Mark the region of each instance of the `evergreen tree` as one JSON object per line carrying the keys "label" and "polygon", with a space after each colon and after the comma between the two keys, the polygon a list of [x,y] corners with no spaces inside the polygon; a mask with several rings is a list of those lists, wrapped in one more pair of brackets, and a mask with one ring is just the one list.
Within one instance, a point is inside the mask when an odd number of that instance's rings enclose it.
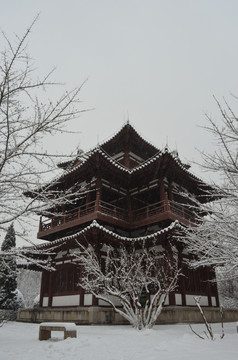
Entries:
{"label": "evergreen tree", "polygon": [[16,257],[7,253],[16,247],[16,241],[15,232],[13,224],[11,224],[8,229],[4,240],[2,244],[1,249],[4,253],[0,258],[0,308],[10,310],[17,310],[20,305],[18,300],[17,281],[17,274]]}
{"label": "evergreen tree", "polygon": [[14,227],[13,222],[9,227],[7,231],[7,233],[3,242],[1,246],[1,250],[4,251],[8,251],[15,247],[16,245],[16,240]]}

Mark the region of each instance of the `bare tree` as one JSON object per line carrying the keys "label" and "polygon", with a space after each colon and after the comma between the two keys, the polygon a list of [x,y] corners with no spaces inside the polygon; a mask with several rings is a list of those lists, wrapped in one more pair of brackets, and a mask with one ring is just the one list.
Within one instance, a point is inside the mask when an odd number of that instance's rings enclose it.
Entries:
{"label": "bare tree", "polygon": [[[5,48],[1,51],[0,66],[0,229],[5,230],[11,221],[27,221],[29,214],[36,210],[40,210],[41,200],[48,201],[46,207],[52,206],[54,196],[47,191],[47,187],[42,178],[49,180],[45,173],[51,173],[56,167],[56,163],[59,159],[57,153],[48,153],[41,143],[43,138],[48,135],[53,135],[66,130],[65,126],[71,120],[78,117],[83,110],[79,110],[79,95],[81,87],[65,93],[56,101],[44,101],[45,95],[49,86],[58,85],[51,81],[51,72],[41,79],[36,78],[33,63],[27,51],[26,43],[36,19],[21,38],[16,37],[16,43],[11,42],[3,33],[2,38],[5,42]],[[71,201],[69,192],[60,194],[59,201]],[[32,198],[23,195],[30,189],[34,189]]]}
{"label": "bare tree", "polygon": [[183,239],[186,243],[190,252],[197,255],[197,259],[193,262],[193,266],[210,265],[223,267],[228,276],[234,276],[238,269],[238,235],[237,231],[238,225],[238,154],[237,150],[238,138],[238,119],[226,101],[224,110],[220,103],[216,100],[221,116],[221,122],[216,122],[210,117],[208,117],[208,125],[206,129],[213,134],[216,144],[215,152],[211,154],[203,154],[204,161],[203,168],[213,172],[217,181],[212,184],[213,192],[206,194],[211,201],[202,205],[197,202],[196,206],[199,207],[201,216],[198,216],[198,226],[187,229],[186,237]]}
{"label": "bare tree", "polygon": [[91,245],[84,247],[79,244],[81,250],[76,256],[76,261],[82,265],[83,270],[83,274],[79,285],[87,292],[91,293],[97,298],[104,301],[112,306],[114,310],[131,323],[132,326],[137,329],[152,328],[162,310],[163,305],[168,294],[175,289],[179,273],[176,255],[174,257],[164,250],[163,251],[156,246],[149,248],[142,244],[139,248],[133,245],[116,248],[104,245],[106,252],[99,257]]}
{"label": "bare tree", "polygon": [[[209,324],[205,314],[200,304],[200,297],[194,297],[194,300],[198,308],[202,318],[207,331],[204,331],[204,333],[207,339],[212,340],[212,341],[215,340],[215,337],[211,324]],[[223,316],[224,316],[223,307],[220,307],[221,326],[222,332],[220,336],[221,339],[223,339],[225,335],[224,329]],[[195,333],[200,339],[205,339],[205,337],[200,335],[192,328],[191,324],[189,324],[190,328],[194,334]]]}

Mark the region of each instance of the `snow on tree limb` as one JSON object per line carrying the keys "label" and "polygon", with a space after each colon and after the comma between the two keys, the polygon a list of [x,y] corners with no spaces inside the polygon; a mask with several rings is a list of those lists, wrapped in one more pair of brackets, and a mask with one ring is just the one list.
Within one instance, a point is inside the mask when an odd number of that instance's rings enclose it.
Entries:
{"label": "snow on tree limb", "polygon": [[[182,236],[181,240],[186,243],[189,252],[196,256],[192,265],[196,267],[205,265],[220,266],[225,268],[226,272],[226,276],[234,276],[238,269],[238,243],[237,239],[238,217],[238,157],[237,153],[238,135],[238,118],[225,100],[225,108],[223,108],[219,101],[215,99],[222,118],[220,123],[207,116],[208,124],[206,128],[213,136],[216,142],[216,148],[212,154],[202,154],[204,161],[202,167],[207,170],[212,171],[216,176],[218,180],[212,184],[214,191],[207,196],[214,196],[215,201],[202,204],[197,203],[196,206],[200,214],[197,219],[198,226],[187,229],[186,236]],[[227,274],[230,270],[230,275]]]}
{"label": "snow on tree limb", "polygon": [[[74,254],[76,263],[82,266],[82,276],[79,284],[85,291],[94,295],[95,297],[108,303],[113,307],[115,311],[125,318],[137,329],[150,328],[154,325],[162,309],[166,296],[176,288],[179,272],[177,265],[177,260],[166,251],[159,252],[156,247],[147,248],[143,242],[139,248],[135,246],[121,246],[117,249],[107,245],[105,252],[98,254],[91,244],[86,247],[78,243],[80,251]],[[117,299],[116,303],[112,299]]]}
{"label": "snow on tree limb", "polygon": [[[51,81],[52,71],[38,80],[32,60],[27,52],[26,42],[38,17],[37,17],[21,37],[16,37],[16,43],[10,41],[5,34],[2,34],[5,45],[0,54],[0,210],[0,229],[6,230],[8,223],[16,220],[23,223],[28,221],[29,214],[40,209],[44,201],[44,207],[52,207],[55,203],[55,194],[47,189],[46,174],[50,174],[57,168],[56,163],[63,156],[56,153],[48,153],[41,145],[42,139],[47,135],[54,135],[58,133],[67,132],[66,126],[68,122],[79,117],[84,110],[79,109],[79,96],[83,84],[79,87],[64,93],[57,101],[44,101],[42,94],[46,92],[48,88],[59,84]],[[71,201],[70,191],[60,193],[59,202]],[[25,193],[32,189],[34,194],[33,198],[25,197]],[[70,153],[65,159],[73,159]],[[78,189],[78,195],[83,190]]]}

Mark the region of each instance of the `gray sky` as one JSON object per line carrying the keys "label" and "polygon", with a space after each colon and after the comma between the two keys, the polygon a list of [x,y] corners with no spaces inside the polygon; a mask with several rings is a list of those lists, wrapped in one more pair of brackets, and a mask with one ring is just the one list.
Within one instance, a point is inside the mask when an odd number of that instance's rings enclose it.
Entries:
{"label": "gray sky", "polygon": [[[198,126],[206,124],[204,113],[212,114],[215,118],[219,118],[217,107],[212,97],[213,93],[220,100],[223,96],[237,109],[237,104],[231,97],[231,93],[238,95],[237,82],[238,46],[238,1],[234,0],[64,0],[13,0],[5,1],[1,0],[0,26],[11,39],[14,33],[22,35],[38,12],[41,12],[40,18],[34,28],[29,40],[30,53],[36,61],[37,71],[41,74],[45,73],[53,67],[57,67],[54,78],[66,83],[68,89],[79,85],[88,78],[81,94],[82,108],[95,108],[95,110],[82,115],[80,119],[71,126],[82,133],[76,136],[53,139],[52,146],[69,150],[78,145],[86,150],[105,140],[119,130],[128,117],[139,133],[159,148],[165,146],[167,139],[171,150],[177,147],[180,157],[184,160],[197,160],[201,157],[194,148],[211,150],[210,136]],[[49,93],[49,97],[59,93],[57,89]],[[194,168],[195,174],[205,178]]]}
{"label": "gray sky", "polygon": [[[119,129],[128,117],[137,130],[148,140],[159,147],[165,146],[167,137],[170,149],[177,147],[181,157],[192,160],[198,157],[194,148],[208,149],[210,137],[198,126],[206,123],[204,112],[218,116],[217,108],[211,95],[215,94],[220,100],[224,96],[230,101],[230,93],[238,94],[236,72],[238,61],[238,1],[227,0],[65,0],[13,0],[1,2],[0,25],[10,38],[14,33],[21,35],[37,13],[42,12],[29,40],[29,49],[36,62],[39,73],[45,73],[53,67],[57,67],[54,78],[66,83],[69,89],[79,85],[87,78],[89,78],[81,93],[82,107],[96,109],[84,115],[72,127],[82,132],[70,140],[66,138],[66,148],[79,144],[85,150],[108,138]],[[61,146],[62,140],[55,139],[54,146]]]}

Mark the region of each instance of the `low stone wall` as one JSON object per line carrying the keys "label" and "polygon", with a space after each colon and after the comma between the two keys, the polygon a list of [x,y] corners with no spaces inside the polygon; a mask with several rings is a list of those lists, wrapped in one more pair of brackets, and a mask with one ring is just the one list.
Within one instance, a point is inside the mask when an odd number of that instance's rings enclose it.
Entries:
{"label": "low stone wall", "polygon": [[[114,324],[112,325],[127,324],[129,323],[111,308],[103,307],[78,307],[76,308],[42,309],[44,308],[32,309],[23,309],[18,311],[17,321],[26,322],[35,322],[37,323],[54,321],[55,322],[73,322],[77,324]],[[159,317],[157,321],[158,324],[180,323],[199,323],[203,322],[201,315],[198,309],[193,307],[165,307]],[[221,321],[219,308],[203,308],[204,312],[209,322],[219,322]],[[238,321],[238,311],[233,309],[226,309],[224,312],[224,322],[229,322]]]}
{"label": "low stone wall", "polygon": [[81,307],[73,308],[45,309],[41,308],[35,309],[20,309],[18,312],[17,320],[27,322],[38,322],[36,323],[45,322],[55,321],[64,322],[73,322],[77,324],[127,324],[128,322],[118,314],[114,312],[114,310],[110,308],[94,307],[87,307],[89,308]]}
{"label": "low stone wall", "polygon": [[[165,307],[159,317],[157,323],[165,324],[168,323],[202,323],[203,319],[199,310],[195,307]],[[220,308],[215,308],[203,307],[204,315],[205,313],[206,318],[210,323],[221,322]],[[232,322],[238,320],[238,310],[230,309],[224,309],[223,318],[223,322]]]}

